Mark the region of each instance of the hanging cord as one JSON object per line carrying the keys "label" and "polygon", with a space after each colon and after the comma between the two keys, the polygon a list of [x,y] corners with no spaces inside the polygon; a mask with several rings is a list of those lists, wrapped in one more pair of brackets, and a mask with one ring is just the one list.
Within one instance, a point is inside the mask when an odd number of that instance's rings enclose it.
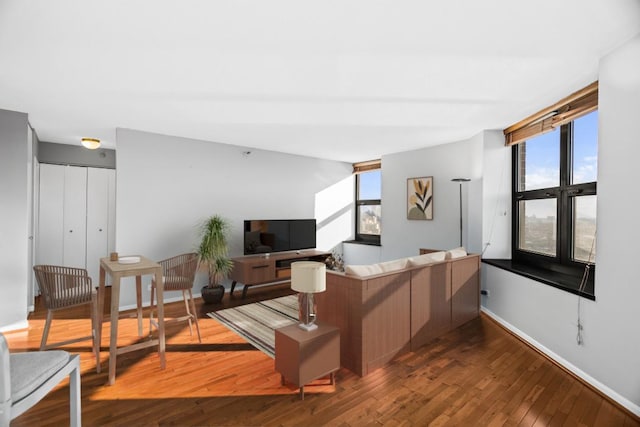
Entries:
{"label": "hanging cord", "polygon": [[594,230],[594,235],[591,246],[587,262],[585,266],[581,282],[579,288],[578,302],[577,311],[577,334],[576,338],[578,346],[584,343],[582,334],[583,328],[581,320],[581,307],[582,293],[583,293],[587,283],[591,266],[593,265],[592,258],[595,244],[596,236],[596,230]]}
{"label": "hanging cord", "polygon": [[[496,197],[496,203],[494,208],[494,212],[492,216],[490,229],[489,232],[489,238],[481,252],[481,257],[482,257],[490,245],[493,236],[493,232],[496,218],[498,214],[498,208],[501,202],[501,197]],[[508,160],[507,157],[511,150],[507,148],[504,151],[504,156],[498,188],[499,191],[505,186],[505,182],[504,178],[506,166]],[[503,210],[505,217],[507,211],[506,206]],[[505,202],[503,197],[502,202]]]}

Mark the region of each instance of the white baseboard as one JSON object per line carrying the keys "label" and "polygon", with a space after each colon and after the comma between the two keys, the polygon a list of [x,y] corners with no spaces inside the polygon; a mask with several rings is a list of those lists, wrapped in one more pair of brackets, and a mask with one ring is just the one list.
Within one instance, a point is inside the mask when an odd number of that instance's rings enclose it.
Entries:
{"label": "white baseboard", "polygon": [[584,381],[640,418],[640,407],[586,373],[565,359],[555,353],[494,313],[485,307],[481,307],[481,311],[511,332],[566,369]]}

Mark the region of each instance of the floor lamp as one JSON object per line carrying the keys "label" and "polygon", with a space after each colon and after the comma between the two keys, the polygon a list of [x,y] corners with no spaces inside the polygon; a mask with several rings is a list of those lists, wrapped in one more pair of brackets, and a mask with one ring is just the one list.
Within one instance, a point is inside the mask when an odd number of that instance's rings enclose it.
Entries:
{"label": "floor lamp", "polygon": [[462,206],[462,183],[464,182],[468,182],[471,180],[467,178],[455,178],[451,180],[454,182],[458,182],[459,184],[459,206],[460,228],[460,245],[458,246],[462,246],[462,237],[463,227]]}

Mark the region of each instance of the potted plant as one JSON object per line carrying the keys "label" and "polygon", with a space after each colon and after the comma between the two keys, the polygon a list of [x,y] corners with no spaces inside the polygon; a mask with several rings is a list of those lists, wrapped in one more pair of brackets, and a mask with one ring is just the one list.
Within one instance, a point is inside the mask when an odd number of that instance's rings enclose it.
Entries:
{"label": "potted plant", "polygon": [[325,264],[327,269],[340,272],[344,272],[344,262],[341,254],[337,253],[334,249],[331,254],[332,255],[327,256],[325,260]]}
{"label": "potted plant", "polygon": [[201,242],[197,251],[201,262],[206,263],[208,267],[208,284],[202,288],[201,293],[203,300],[207,303],[216,303],[221,301],[225,291],[220,281],[227,277],[233,267],[233,262],[228,256],[227,240],[230,230],[230,225],[228,221],[219,215],[213,215],[206,220],[202,225],[201,230]]}

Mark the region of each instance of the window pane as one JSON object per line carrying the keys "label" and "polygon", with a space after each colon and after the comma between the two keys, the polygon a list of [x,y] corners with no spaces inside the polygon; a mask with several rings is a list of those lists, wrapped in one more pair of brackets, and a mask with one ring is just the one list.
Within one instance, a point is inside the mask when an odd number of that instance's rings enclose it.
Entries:
{"label": "window pane", "polygon": [[359,216],[358,233],[360,234],[381,235],[381,205],[359,205]]}
{"label": "window pane", "polygon": [[358,197],[359,200],[381,200],[381,169],[368,172],[360,173],[358,177],[359,182]]}
{"label": "window pane", "polygon": [[527,200],[519,202],[519,249],[546,255],[556,256],[556,234],[557,212],[556,207],[557,203],[557,199],[539,199],[535,200]]}
{"label": "window pane", "polygon": [[598,112],[595,111],[573,121],[574,139],[572,181],[575,184],[597,181],[597,159],[598,137]]}
{"label": "window pane", "polygon": [[560,131],[558,128],[553,131],[543,134],[536,137],[519,145],[519,191],[525,191],[543,188],[556,187],[559,185],[559,173],[560,161],[559,157]]}
{"label": "window pane", "polygon": [[[573,219],[574,236],[573,247],[573,256],[574,260],[584,262],[595,262],[595,254],[596,206],[597,196],[592,195],[590,196],[580,196],[574,198],[573,207],[574,216]],[[593,244],[593,251],[590,255]]]}

